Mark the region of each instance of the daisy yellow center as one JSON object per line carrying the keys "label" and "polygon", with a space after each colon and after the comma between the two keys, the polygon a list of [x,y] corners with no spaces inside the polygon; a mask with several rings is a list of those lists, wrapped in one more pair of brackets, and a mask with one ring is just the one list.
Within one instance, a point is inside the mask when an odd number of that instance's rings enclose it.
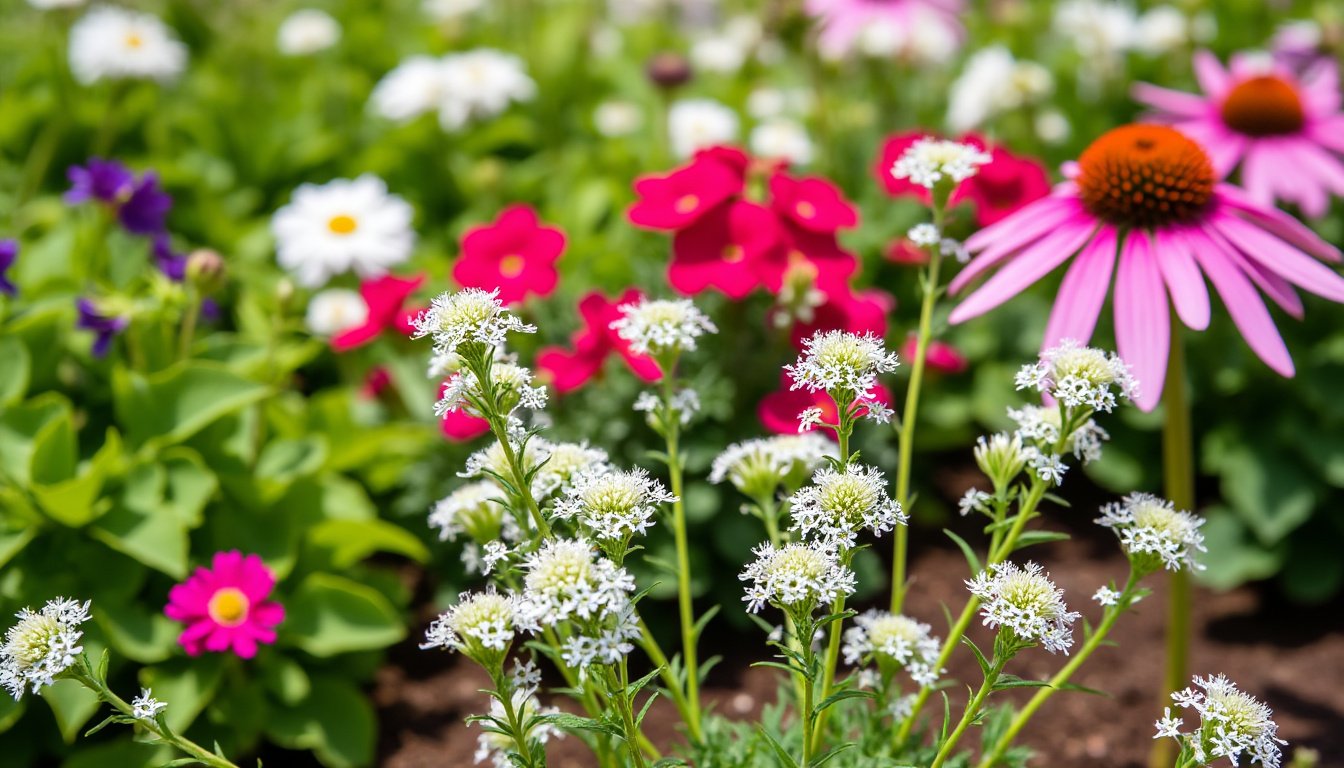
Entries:
{"label": "daisy yellow center", "polygon": [[503,257],[500,261],[499,266],[499,270],[502,276],[508,278],[515,278],[522,274],[525,266],[525,262],[522,256],[515,254],[510,254]]}
{"label": "daisy yellow center", "polygon": [[1306,120],[1301,99],[1297,89],[1292,84],[1280,77],[1267,75],[1247,79],[1234,86],[1227,94],[1221,107],[1221,118],[1227,126],[1240,133],[1257,137],[1293,134],[1301,130]]}
{"label": "daisy yellow center", "polygon": [[699,206],[700,200],[698,196],[693,194],[686,194],[677,199],[674,204],[674,210],[680,214],[686,214],[692,212]]}
{"label": "daisy yellow center", "polygon": [[139,49],[143,44],[143,39],[137,32],[129,32],[125,38],[125,43],[128,48],[135,49]]}
{"label": "daisy yellow center", "polygon": [[239,588],[227,587],[219,590],[211,597],[208,606],[208,611],[212,620],[221,625],[228,627],[238,626],[246,621],[250,608],[250,600]]}
{"label": "daisy yellow center", "polygon": [[330,231],[339,235],[347,235],[353,233],[358,227],[357,221],[352,217],[346,214],[340,214],[330,218],[327,225]]}
{"label": "daisy yellow center", "polygon": [[1083,204],[1089,213],[1116,226],[1135,228],[1154,228],[1198,219],[1212,200],[1216,175],[1207,154],[1197,143],[1170,127],[1154,125],[1126,125],[1105,133],[1083,152],[1078,161],[1079,173],[1076,181]]}

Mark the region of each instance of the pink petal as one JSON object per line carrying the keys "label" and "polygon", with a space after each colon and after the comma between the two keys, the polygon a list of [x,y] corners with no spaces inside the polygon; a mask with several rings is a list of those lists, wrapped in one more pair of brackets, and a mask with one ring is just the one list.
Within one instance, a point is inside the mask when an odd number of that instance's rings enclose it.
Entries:
{"label": "pink petal", "polygon": [[1114,306],[1117,353],[1133,370],[1140,387],[1135,405],[1145,412],[1150,411],[1159,403],[1163,389],[1171,340],[1170,311],[1157,260],[1146,234],[1133,231],[1122,246],[1117,273]]}
{"label": "pink petal", "polygon": [[1094,234],[1095,226],[1092,222],[1075,221],[1056,230],[1049,236],[1023,251],[952,311],[948,321],[957,324],[995,308],[1040,279],[1077,252]]}
{"label": "pink petal", "polygon": [[1237,327],[1252,350],[1272,369],[1286,377],[1294,376],[1294,367],[1289,353],[1256,289],[1218,243],[1199,230],[1192,230],[1191,235],[1192,251],[1205,274],[1209,277]]}
{"label": "pink petal", "polygon": [[1154,251],[1173,305],[1178,316],[1187,327],[1199,331],[1207,329],[1211,315],[1210,300],[1203,277],[1184,237],[1179,232],[1159,230],[1155,236]]}
{"label": "pink petal", "polygon": [[1344,114],[1338,114],[1317,122],[1310,126],[1309,131],[1312,139],[1324,146],[1338,153],[1344,153]]}
{"label": "pink petal", "polygon": [[1240,188],[1221,183],[1216,190],[1218,198],[1229,205],[1234,213],[1308,254],[1329,262],[1339,262],[1342,256],[1336,248],[1323,240],[1298,220],[1276,208],[1258,205]]}
{"label": "pink petal", "polygon": [[1081,252],[1067,271],[1058,294],[1045,332],[1043,348],[1053,347],[1064,339],[1073,339],[1085,344],[1090,340],[1110,286],[1117,250],[1117,238],[1115,230],[1109,226],[1103,226],[1097,235]]}
{"label": "pink petal", "polygon": [[1208,100],[1197,95],[1173,90],[1146,83],[1138,83],[1130,90],[1134,99],[1167,113],[1160,117],[1198,117],[1208,114],[1211,106]]}
{"label": "pink petal", "polygon": [[1217,101],[1221,101],[1231,84],[1231,80],[1228,73],[1214,54],[1206,50],[1202,50],[1195,53],[1193,61],[1193,68],[1197,79],[1203,92]]}
{"label": "pink petal", "polygon": [[1214,227],[1242,253],[1272,273],[1279,275],[1309,292],[1337,302],[1344,302],[1344,279],[1325,265],[1235,216],[1217,215],[1210,218],[1209,224]]}
{"label": "pink petal", "polygon": [[1060,229],[1085,223],[1090,226],[1094,223],[1076,198],[1064,199],[1049,197],[1029,205],[997,224],[980,231],[967,241],[967,247],[987,233],[993,233],[993,237],[985,238],[978,243],[983,250],[949,283],[949,293],[957,294],[977,277],[992,267],[1022,251],[1033,249],[1057,235]]}

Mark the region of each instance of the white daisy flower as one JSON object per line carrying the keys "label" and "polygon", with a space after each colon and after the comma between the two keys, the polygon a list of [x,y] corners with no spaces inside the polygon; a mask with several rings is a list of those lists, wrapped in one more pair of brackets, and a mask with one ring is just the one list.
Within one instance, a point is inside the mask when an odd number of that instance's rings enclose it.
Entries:
{"label": "white daisy flower", "polygon": [[887,496],[884,474],[874,467],[850,463],[842,472],[828,466],[818,470],[809,485],[797,490],[790,499],[792,521],[791,530],[798,531],[805,540],[818,540],[825,546],[849,549],[855,545],[859,533],[866,530],[879,536],[908,520],[899,503]]}
{"label": "white daisy flower", "polygon": [[1198,728],[1182,733],[1183,720],[1172,717],[1170,708],[1166,709],[1163,718],[1156,723],[1157,732],[1154,738],[1173,738],[1188,745],[1201,766],[1210,766],[1220,758],[1225,758],[1234,766],[1241,765],[1243,756],[1248,757],[1250,764],[1259,764],[1264,768],[1279,768],[1282,759],[1281,746],[1288,743],[1277,737],[1277,726],[1269,707],[1241,690],[1222,674],[1205,678],[1196,677],[1192,680],[1199,691],[1190,688],[1171,694],[1177,707],[1195,710],[1200,720]]}
{"label": "white daisy flower", "polygon": [[576,520],[584,530],[600,540],[627,541],[632,535],[645,535],[661,505],[675,502],[677,497],[668,492],[661,482],[653,478],[642,468],[622,472],[606,466],[580,473],[572,479],[564,498],[555,503],[555,516],[561,519]]}
{"label": "white daisy flower", "polygon": [[289,56],[301,56],[308,55],[333,47],[339,40],[342,32],[340,24],[330,14],[318,9],[308,8],[298,10],[287,16],[278,28],[277,37],[278,48],[282,54]]}
{"label": "white daisy flower", "polygon": [[421,5],[422,11],[433,20],[439,23],[446,23],[461,19],[484,8],[487,0],[424,0]]}
{"label": "white daisy flower", "polygon": [[529,102],[536,95],[536,84],[526,73],[523,61],[517,56],[493,49],[482,48],[443,57],[443,76],[446,90],[438,107],[439,121],[444,130],[455,131],[465,127],[469,122],[491,118],[503,113],[511,103]]}
{"label": "white daisy flower", "polygon": [[58,598],[49,601],[37,613],[25,607],[15,615],[20,621],[6,632],[0,651],[0,682],[16,700],[21,699],[27,687],[35,694],[44,686],[48,686],[76,662],[83,649],[79,643],[83,633],[78,627],[89,619],[89,602],[80,603],[72,599]]}
{"label": "white daisy flower", "polygon": [[593,113],[593,122],[598,133],[605,138],[618,138],[633,135],[644,125],[644,112],[639,105],[629,101],[615,100],[607,100],[598,104]]}
{"label": "white daisy flower", "polygon": [[951,87],[947,118],[949,129],[961,133],[977,128],[993,117],[1044,101],[1054,90],[1054,80],[1049,70],[1033,61],[1018,61],[1005,46],[992,46],[976,52],[967,62],[961,74]]}
{"label": "white daisy flower", "polygon": [[305,324],[309,331],[316,336],[328,338],[365,323],[368,316],[367,303],[359,293],[348,289],[334,288],[320,291],[310,299],[305,314]]}
{"label": "white daisy flower", "polygon": [[110,6],[100,6],[89,11],[71,27],[69,47],[70,66],[75,79],[86,85],[102,80],[133,79],[172,80],[185,69],[188,55],[187,48],[161,20],[153,15]]}
{"label": "white daisy flower", "polygon": [[736,112],[721,103],[708,99],[689,99],[675,102],[668,112],[668,133],[674,154],[680,158],[688,158],[698,150],[735,141],[739,132],[739,120]]}
{"label": "white daisy flower", "polygon": [[942,641],[931,635],[931,626],[903,615],[877,610],[871,610],[854,618],[854,624],[844,632],[842,649],[846,663],[853,665],[890,660],[908,672],[917,685],[924,687],[932,686],[944,670],[937,666]]}
{"label": "white daisy flower", "polygon": [[740,581],[749,582],[744,598],[750,612],[757,613],[768,603],[789,612],[811,613],[820,605],[829,605],[839,594],[850,595],[855,591],[855,573],[841,564],[834,550],[815,544],[791,543],[779,548],[764,542],[752,551],[756,558],[739,576]]}
{"label": "white daisy flower", "polygon": [[1072,339],[1064,339],[1056,346],[1045,350],[1037,363],[1024,366],[1015,377],[1017,390],[1034,389],[1059,401],[1069,408],[1087,408],[1097,411],[1109,412],[1114,408],[1119,398],[1132,399],[1138,395],[1138,382],[1133,378],[1128,365],[1115,354],[1085,346]]}
{"label": "white daisy flower", "polygon": [[339,179],[323,185],[304,184],[295,190],[289,203],[277,211],[272,218],[271,229],[277,241],[277,260],[302,286],[320,287],[335,276],[352,271],[362,278],[379,277],[409,258],[415,243],[412,207],[400,197],[389,193],[383,180],[367,174],[353,180]]}
{"label": "white daisy flower", "polygon": [[1174,571],[1184,569],[1201,570],[1205,567],[1197,561],[1195,554],[1206,551],[1200,527],[1206,522],[1203,518],[1185,511],[1178,511],[1171,502],[1150,494],[1134,493],[1124,498],[1121,502],[1109,504],[1101,508],[1102,516],[1095,522],[1116,532],[1127,555],[1140,571],[1149,572],[1164,568]]}
{"label": "white daisy flower", "polygon": [[460,594],[458,603],[433,621],[426,632],[425,641],[419,646],[423,649],[441,648],[450,651],[456,650],[483,664],[488,660],[501,659],[515,638],[520,600],[515,596],[488,590],[481,592]]}
{"label": "white daisy flower", "polygon": [[406,58],[389,72],[377,83],[370,96],[370,108],[381,117],[400,123],[408,122],[426,114],[437,114],[449,93],[448,69],[442,59],[421,55]]}
{"label": "white daisy flower", "polygon": [[907,179],[917,185],[932,189],[945,179],[957,184],[976,175],[980,166],[987,164],[992,159],[990,154],[969,144],[926,137],[913,143],[894,164],[890,172],[896,179]]}
{"label": "white daisy flower", "polygon": [[806,130],[799,122],[785,118],[775,118],[759,124],[750,132],[749,143],[752,153],[759,157],[785,160],[794,165],[806,165],[812,162],[814,155],[813,143]]}
{"label": "white daisy flower", "polygon": [[1002,628],[1009,631],[1021,642],[1039,644],[1052,653],[1067,652],[1072,643],[1072,624],[1081,614],[1069,611],[1063,600],[1063,594],[1036,563],[1028,562],[1024,568],[1004,561],[966,582],[970,592],[982,601],[981,615],[985,626]]}
{"label": "white daisy flower", "polygon": [[154,721],[158,714],[167,708],[167,703],[155,699],[152,695],[152,688],[142,688],[140,695],[131,701],[132,715],[135,719]]}
{"label": "white daisy flower", "polygon": [[643,298],[637,302],[619,306],[622,318],[611,323],[610,327],[622,339],[629,342],[632,352],[658,357],[695,350],[699,338],[707,333],[717,333],[717,327],[688,299],[669,300]]}
{"label": "white daisy flower", "polygon": [[446,292],[432,299],[430,307],[415,318],[413,338],[431,337],[438,355],[456,354],[460,347],[471,345],[494,347],[503,343],[508,332],[535,333],[537,327],[524,323],[505,309],[497,297],[498,290],[487,292],[477,288],[468,288],[455,292]]}

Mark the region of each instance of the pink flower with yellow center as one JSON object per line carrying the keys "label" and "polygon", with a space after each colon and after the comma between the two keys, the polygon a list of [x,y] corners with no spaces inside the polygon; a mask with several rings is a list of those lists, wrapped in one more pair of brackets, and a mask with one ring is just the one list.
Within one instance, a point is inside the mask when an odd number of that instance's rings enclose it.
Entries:
{"label": "pink flower with yellow center", "polygon": [[276,639],[275,629],[285,618],[285,608],[277,602],[267,600],[275,585],[274,575],[257,555],[244,555],[237,550],[216,553],[211,568],[199,567],[187,581],[171,588],[165,613],[169,618],[187,625],[177,640],[189,656],[195,656],[204,652],[231,652],[245,660],[256,655],[258,644],[272,644]]}
{"label": "pink flower with yellow center", "polygon": [[1240,165],[1240,184],[1255,202],[1268,206],[1279,200],[1296,203],[1306,215],[1315,218],[1327,213],[1331,194],[1344,197],[1344,122],[1336,62],[1326,57],[1313,63],[1299,76],[1283,65],[1259,56],[1233,55],[1226,70],[1211,52],[1196,52],[1193,67],[1203,95],[1180,92],[1148,84],[1136,84],[1133,96],[1154,109],[1151,119],[1171,124],[1204,146],[1218,174],[1225,177]]}
{"label": "pink flower with yellow center", "polygon": [[502,211],[495,222],[469,230],[462,240],[462,256],[453,267],[453,277],[461,286],[478,288],[488,291],[498,289],[498,299],[506,305],[516,304],[531,295],[548,296],[555,288],[559,279],[555,263],[561,257],[566,241],[564,233],[558,229],[541,225],[534,209],[524,205],[514,205]]}
{"label": "pink flower with yellow center", "polygon": [[[1219,182],[1211,159],[1200,145],[1172,127],[1156,125],[1127,125],[1102,135],[1064,170],[1068,179],[1047,196],[971,237],[965,245],[976,256],[949,286],[955,294],[992,269],[998,271],[954,308],[949,321],[959,324],[995,308],[1072,259],[1051,312],[1042,348],[1070,339],[1088,343],[1115,276],[1113,301],[1117,350],[1140,382],[1139,408],[1152,411],[1161,398],[1171,341],[1170,310],[1190,329],[1203,330],[1210,324],[1210,299],[1204,278],[1211,282],[1248,345],[1268,366],[1285,377],[1295,373],[1291,357],[1261,296],[1262,292],[1291,315],[1300,318],[1304,309],[1295,287],[1344,303],[1344,279],[1317,260],[1339,262],[1341,254],[1292,217],[1259,203],[1240,188]],[[1278,170],[1287,176],[1300,170],[1296,164]]]}

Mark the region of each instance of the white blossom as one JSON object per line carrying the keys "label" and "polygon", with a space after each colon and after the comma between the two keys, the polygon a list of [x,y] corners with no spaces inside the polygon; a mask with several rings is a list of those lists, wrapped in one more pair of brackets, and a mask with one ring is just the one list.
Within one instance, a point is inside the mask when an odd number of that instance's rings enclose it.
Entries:
{"label": "white blossom", "polygon": [[898,159],[889,171],[896,179],[907,179],[917,185],[932,189],[946,178],[956,184],[974,176],[980,167],[992,161],[990,154],[970,144],[925,137],[914,142]]}
{"label": "white blossom", "polygon": [[337,275],[352,272],[362,278],[380,277],[410,257],[416,238],[412,227],[413,209],[404,199],[389,192],[385,183],[376,176],[366,174],[354,179],[337,179],[322,185],[304,184],[295,189],[288,204],[276,211],[271,220],[271,230],[276,240],[277,262],[301,285],[312,288],[321,286]]}
{"label": "white blossom", "polygon": [[15,615],[20,621],[6,632],[3,645],[0,649],[0,682],[16,700],[21,699],[27,686],[36,694],[44,686],[52,685],[56,678],[77,662],[78,655],[83,649],[80,643],[83,633],[78,627],[89,619],[90,603],[63,598],[58,598],[47,602],[39,612],[24,608]]}
{"label": "white blossom", "polygon": [[598,104],[593,113],[593,122],[599,134],[607,138],[617,138],[632,135],[642,127],[644,120],[644,112],[637,104],[628,101],[608,100]]}
{"label": "white blossom", "polygon": [[90,10],[71,27],[68,49],[71,71],[77,81],[87,85],[103,80],[144,79],[167,81],[176,78],[185,68],[188,56],[187,48],[161,20],[153,15],[112,6],[99,6]]}
{"label": "white blossom", "polygon": [[709,478],[712,483],[730,482],[740,491],[753,498],[772,495],[777,487],[793,478],[809,475],[829,456],[836,456],[835,443],[813,432],[795,436],[791,435],[760,438],[732,444],[714,459]]}
{"label": "white blossom", "polygon": [[957,132],[969,131],[982,125],[993,117],[1040,102],[1050,95],[1054,87],[1053,77],[1048,69],[1034,62],[1017,60],[1005,46],[996,45],[979,50],[968,59],[962,73],[952,85],[948,105],[947,121],[950,129]]}
{"label": "white blossom", "polygon": [[599,539],[622,541],[634,535],[642,535],[646,533],[661,505],[675,502],[677,497],[668,492],[661,482],[653,478],[642,468],[624,471],[601,467],[580,473],[571,482],[564,497],[555,504],[555,516],[561,519],[575,520],[588,532]]}
{"label": "white blossom", "polygon": [[332,288],[318,292],[310,299],[305,312],[305,325],[313,335],[328,338],[364,324],[368,317],[368,307],[364,299],[357,291],[341,288]]}
{"label": "white blossom", "polygon": [[1171,502],[1150,494],[1134,493],[1124,498],[1121,502],[1108,504],[1101,509],[1102,516],[1095,521],[1099,524],[1114,530],[1128,556],[1149,571],[1162,567],[1174,571],[1184,569],[1201,570],[1205,567],[1196,560],[1197,553],[1206,551],[1200,527],[1205,523],[1204,519],[1185,511],[1178,511]]}
{"label": "white blossom", "polygon": [[887,496],[884,474],[874,467],[850,463],[841,471],[829,466],[818,469],[811,483],[795,492],[790,500],[793,523],[789,530],[798,531],[804,540],[816,540],[828,547],[853,548],[861,531],[870,531],[878,536],[908,521],[899,503]]}
{"label": "white blossom", "polygon": [[[533,386],[533,375],[530,370],[508,360],[497,360],[491,365],[490,376],[494,392],[505,415],[519,408],[543,410],[547,402],[547,392],[544,386]],[[485,393],[475,373],[471,371],[460,371],[449,380],[435,406],[435,415],[442,417],[451,412],[462,411],[477,416],[485,416],[472,403],[483,401]]]}
{"label": "white blossom", "polygon": [[513,641],[518,625],[519,598],[490,590],[475,593],[464,593],[459,596],[459,602],[438,617],[427,630],[425,642],[420,645],[422,649],[440,648],[460,651],[477,658],[485,651],[504,653]]}
{"label": "white blossom", "polygon": [[1067,610],[1062,593],[1036,563],[1029,562],[1022,568],[1011,562],[1002,562],[991,567],[966,583],[971,593],[982,601],[981,615],[985,626],[1006,628],[1023,642],[1038,643],[1051,653],[1068,651],[1073,641],[1071,624],[1081,615]]}
{"label": "white blossom", "polygon": [[318,9],[308,8],[295,11],[284,19],[277,31],[277,44],[281,53],[288,56],[300,56],[312,54],[334,46],[339,41],[342,31],[340,25],[330,14]]}
{"label": "white blossom", "polygon": [[[472,759],[477,764],[489,762],[491,768],[516,768],[516,764],[509,755],[517,752],[517,745],[513,737],[491,730],[485,730],[477,737],[477,748]],[[511,703],[516,719],[522,723],[532,723],[537,717],[557,714],[561,711],[555,707],[541,706],[535,695],[535,688],[515,687],[511,695]],[[543,721],[527,729],[526,741],[530,744],[544,745],[553,739],[562,739],[565,733],[554,725]],[[491,698],[490,715],[498,720],[507,721],[507,714],[502,702]]]}
{"label": "white blossom", "polygon": [[853,594],[855,587],[855,574],[840,562],[837,553],[831,549],[817,544],[789,543],[778,549],[772,543],[763,543],[753,550],[756,559],[739,575],[739,579],[748,583],[744,597],[750,612],[758,612],[768,603],[787,610],[813,611],[818,605],[831,603],[837,596]]}
{"label": "white blossom", "polygon": [[657,357],[696,349],[698,339],[707,333],[717,333],[717,327],[688,299],[655,299],[643,298],[636,302],[621,305],[618,309],[623,316],[609,324],[620,338],[630,343],[631,352]]}
{"label": "white blossom", "polygon": [[429,526],[439,531],[440,540],[454,541],[464,533],[481,544],[500,537],[516,543],[520,538],[520,532],[511,515],[506,514],[502,501],[502,494],[495,482],[481,480],[460,486],[447,496],[434,504],[428,518]]}
{"label": "white blossom", "polygon": [[536,327],[525,323],[504,309],[498,298],[498,290],[487,292],[477,288],[467,288],[460,291],[441,294],[432,300],[430,308],[420,313],[413,321],[415,330],[412,337],[417,338],[428,336],[433,340],[436,354],[455,354],[462,345],[477,344],[492,347],[502,344],[508,332],[535,333]]}
{"label": "white blossom", "polygon": [[519,610],[519,625],[534,631],[566,623],[570,631],[562,649],[562,656],[570,666],[582,668],[594,663],[614,664],[633,649],[632,640],[640,636],[640,632],[631,601],[635,586],[634,577],[627,571],[597,553],[586,539],[549,539],[537,551],[526,557],[522,567],[526,572]]}
{"label": "white blossom", "polygon": [[752,153],[759,157],[785,160],[794,165],[809,165],[814,157],[814,145],[804,126],[800,123],[786,118],[774,118],[759,124],[752,129],[748,142]]}
{"label": "white blossom", "polygon": [[918,224],[911,228],[907,234],[908,239],[915,244],[922,247],[929,247],[940,244],[941,234],[938,229],[933,223],[926,223]]}
{"label": "white blossom", "polygon": [[151,688],[142,688],[140,695],[132,699],[132,716],[137,719],[144,720],[154,720],[160,712],[167,708],[167,703],[154,699]]}
{"label": "white blossom", "polygon": [[1205,678],[1193,677],[1194,686],[1172,694],[1173,701],[1180,708],[1194,710],[1200,718],[1199,728],[1189,732],[1182,732],[1183,720],[1172,717],[1170,708],[1166,709],[1163,718],[1156,723],[1156,738],[1173,738],[1188,744],[1201,766],[1208,766],[1219,758],[1225,758],[1234,766],[1240,765],[1244,754],[1252,764],[1259,764],[1264,768],[1279,768],[1282,759],[1281,746],[1287,743],[1277,737],[1277,725],[1272,718],[1273,713],[1266,705],[1242,691],[1222,674]]}
{"label": "white blossom", "polygon": [[1064,339],[1056,346],[1045,350],[1037,363],[1024,366],[1015,377],[1017,390],[1034,389],[1060,401],[1068,408],[1087,408],[1097,411],[1110,412],[1115,406],[1119,398],[1132,399],[1138,395],[1138,382],[1133,378],[1128,365],[1115,354],[1084,346],[1072,339]]}
{"label": "white blossom", "polygon": [[812,392],[844,393],[853,401],[871,407],[880,404],[873,401],[870,391],[877,383],[878,374],[892,372],[899,365],[896,353],[888,353],[881,339],[871,333],[859,334],[834,330],[817,332],[804,342],[803,352],[795,363],[785,366],[793,381],[791,389],[805,389]]}
{"label": "white blossom", "polygon": [[674,153],[680,158],[688,158],[698,150],[735,141],[739,132],[739,120],[736,112],[718,102],[708,99],[689,99],[675,102],[668,111],[668,134]]}
{"label": "white blossom", "polygon": [[878,610],[871,610],[854,618],[854,625],[845,630],[842,649],[846,663],[853,665],[867,663],[878,657],[892,660],[906,670],[916,684],[925,687],[933,685],[944,670],[936,666],[942,644],[939,639],[931,635],[931,626],[905,616]]}
{"label": "white blossom", "polygon": [[990,504],[993,499],[992,495],[974,488],[969,488],[958,502],[959,513],[963,516],[967,516],[972,512],[978,512],[985,513],[989,512]]}
{"label": "white blossom", "polygon": [[1111,607],[1117,605],[1121,594],[1108,586],[1103,585],[1097,589],[1092,598],[1095,601],[1104,607]]}

